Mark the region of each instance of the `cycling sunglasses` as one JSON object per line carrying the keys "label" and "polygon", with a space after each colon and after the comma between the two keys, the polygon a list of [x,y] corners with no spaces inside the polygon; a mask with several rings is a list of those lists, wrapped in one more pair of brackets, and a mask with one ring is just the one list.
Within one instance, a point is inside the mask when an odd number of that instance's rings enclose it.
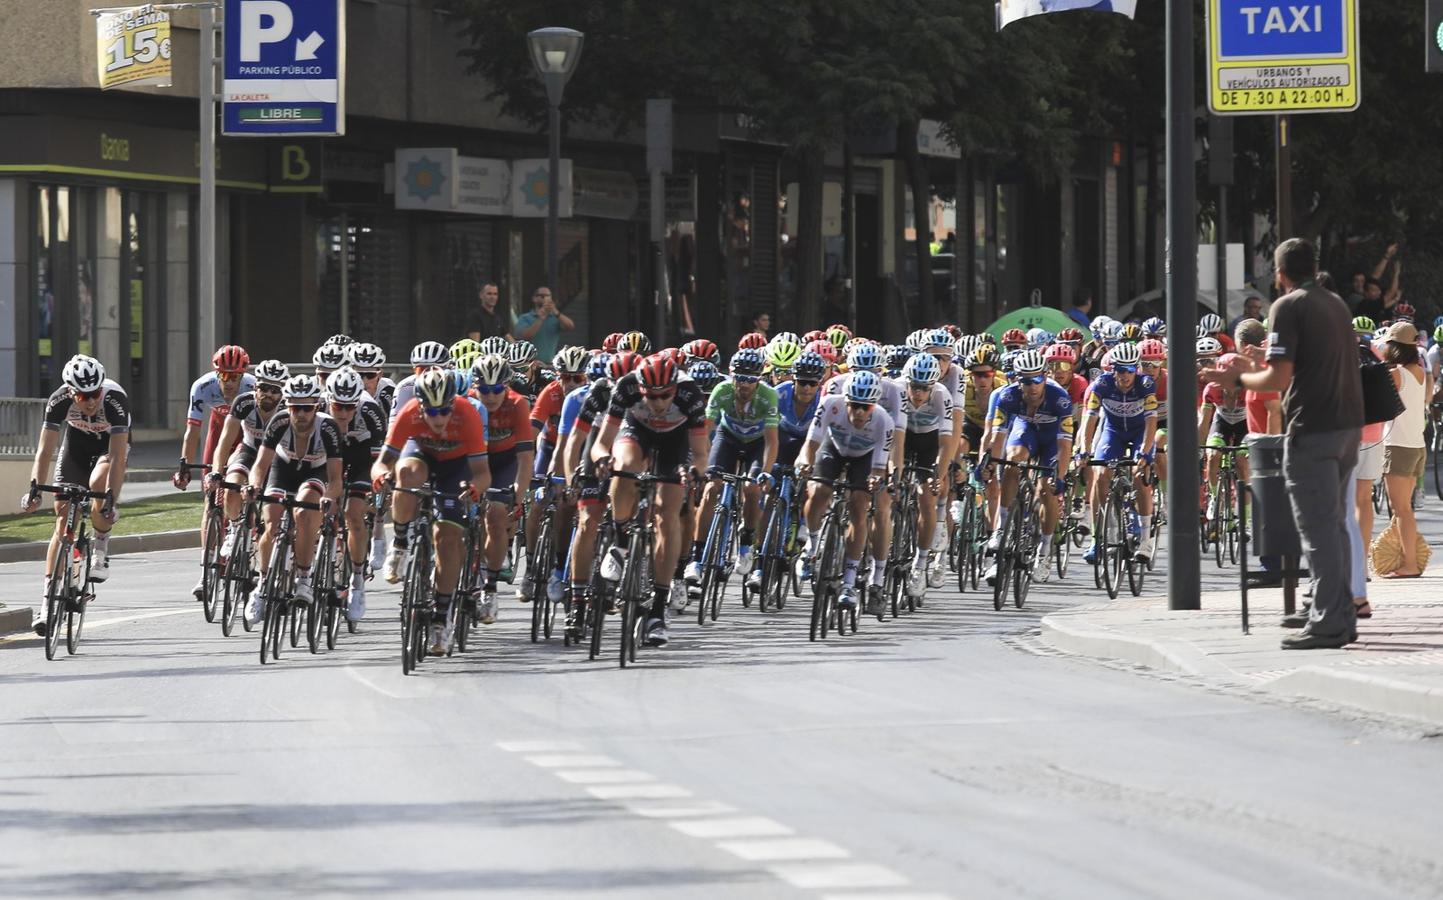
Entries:
{"label": "cycling sunglasses", "polygon": [[438,408],[423,407],[426,416],[431,418],[451,415],[453,410],[450,406]]}
{"label": "cycling sunglasses", "polygon": [[849,409],[859,411],[870,411],[874,404],[855,401],[848,401],[847,406],[848,405]]}
{"label": "cycling sunglasses", "polygon": [[802,379],[795,379],[794,382],[796,386],[814,388],[820,385],[820,380]]}
{"label": "cycling sunglasses", "polygon": [[216,373],[219,380],[225,382],[233,382],[238,381],[242,378],[244,373],[240,372],[227,372],[221,371]]}
{"label": "cycling sunglasses", "polygon": [[583,373],[577,373],[573,374],[569,373],[560,374],[560,380],[566,383],[580,384],[586,382],[586,375]]}
{"label": "cycling sunglasses", "polygon": [[669,390],[661,392],[644,393],[644,396],[647,401],[669,401],[673,399],[675,395],[675,390]]}
{"label": "cycling sunglasses", "polygon": [[334,411],[352,412],[357,409],[358,404],[354,403],[343,403],[333,402],[329,404],[330,409]]}
{"label": "cycling sunglasses", "polygon": [[757,383],[761,380],[760,376],[750,375],[734,374],[732,377],[735,382],[739,384],[752,384]]}
{"label": "cycling sunglasses", "polygon": [[1121,364],[1113,363],[1114,372],[1131,373],[1135,374],[1138,369],[1138,365],[1126,364]]}
{"label": "cycling sunglasses", "polygon": [[1027,376],[1019,378],[1019,383],[1026,385],[1036,385],[1041,384],[1046,380],[1045,376]]}
{"label": "cycling sunglasses", "polygon": [[77,399],[86,400],[96,400],[101,396],[102,390],[97,388],[95,391],[83,392],[72,389],[72,396]]}
{"label": "cycling sunglasses", "polygon": [[913,381],[909,383],[909,389],[914,392],[931,392],[932,384],[928,383],[922,383]]}
{"label": "cycling sunglasses", "polygon": [[475,389],[478,393],[488,395],[494,395],[504,393],[507,389],[506,384],[493,384],[491,385],[477,385]]}
{"label": "cycling sunglasses", "polygon": [[280,395],[282,392],[282,387],[275,385],[259,385],[256,389],[257,393],[272,395]]}
{"label": "cycling sunglasses", "polygon": [[995,374],[993,370],[974,370],[976,369],[968,371],[972,378],[992,378]]}
{"label": "cycling sunglasses", "polygon": [[299,405],[293,404],[287,404],[288,410],[293,413],[315,413],[317,409],[316,404],[303,404]]}
{"label": "cycling sunglasses", "polygon": [[381,371],[363,371],[358,373],[363,379],[372,380],[381,377]]}
{"label": "cycling sunglasses", "polygon": [[1047,363],[1051,368],[1065,372],[1072,371],[1074,367],[1072,363],[1065,360],[1054,360]]}

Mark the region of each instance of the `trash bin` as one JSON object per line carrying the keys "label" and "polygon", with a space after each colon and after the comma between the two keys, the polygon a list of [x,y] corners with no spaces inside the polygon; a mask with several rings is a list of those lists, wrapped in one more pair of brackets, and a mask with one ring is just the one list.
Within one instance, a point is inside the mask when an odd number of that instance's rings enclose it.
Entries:
{"label": "trash bin", "polygon": [[1249,483],[1252,495],[1251,512],[1253,533],[1252,548],[1254,555],[1302,558],[1301,540],[1295,525],[1283,470],[1284,435],[1250,435],[1244,441],[1248,448],[1250,473]]}

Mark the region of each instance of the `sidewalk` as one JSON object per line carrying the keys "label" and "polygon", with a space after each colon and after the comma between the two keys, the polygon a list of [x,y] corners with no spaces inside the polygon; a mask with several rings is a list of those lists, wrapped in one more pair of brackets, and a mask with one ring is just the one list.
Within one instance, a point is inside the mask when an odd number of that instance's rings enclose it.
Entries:
{"label": "sidewalk", "polygon": [[1368,584],[1374,618],[1358,621],[1359,641],[1342,650],[1283,651],[1278,644],[1290,632],[1278,626],[1283,604],[1281,588],[1250,590],[1251,635],[1242,634],[1237,588],[1204,592],[1201,611],[1169,611],[1165,598],[1125,599],[1052,613],[1042,620],[1042,639],[1062,651],[1087,656],[1118,660],[1234,685],[1362,708],[1367,711],[1443,723],[1443,564],[1437,555],[1422,579],[1398,581],[1375,578]]}

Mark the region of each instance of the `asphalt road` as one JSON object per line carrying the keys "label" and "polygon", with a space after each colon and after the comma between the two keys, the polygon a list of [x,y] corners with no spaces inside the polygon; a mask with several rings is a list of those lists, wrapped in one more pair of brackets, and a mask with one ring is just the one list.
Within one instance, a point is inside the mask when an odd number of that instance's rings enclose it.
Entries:
{"label": "asphalt road", "polygon": [[[443,893],[509,897],[919,897],[1354,898],[1443,896],[1443,746],[1409,727],[1061,657],[1043,651],[1030,636],[1043,612],[1100,598],[1086,570],[1036,589],[1027,609],[996,613],[982,596],[940,591],[914,616],[809,645],[802,602],[769,617],[730,602],[716,626],[676,625],[672,645],[628,669],[526,638],[530,615],[513,599],[467,656],[429,662],[416,677],[400,675],[394,590],[373,592],[364,630],[327,655],[291,651],[272,667],[257,664],[255,635],[224,638],[185,594],[194,579],[194,550],[115,559],[78,656],[47,663],[35,639],[0,640],[0,897],[178,893],[201,895],[375,895]],[[39,564],[0,565],[0,595],[12,604],[38,593]]]}

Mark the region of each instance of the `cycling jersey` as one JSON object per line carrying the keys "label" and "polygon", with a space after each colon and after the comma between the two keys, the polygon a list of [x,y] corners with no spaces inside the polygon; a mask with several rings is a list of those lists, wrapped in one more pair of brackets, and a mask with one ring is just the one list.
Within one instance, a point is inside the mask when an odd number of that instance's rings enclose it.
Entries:
{"label": "cycling jersey", "polygon": [[[206,422],[217,427],[223,423],[224,416],[229,412],[232,401],[225,398],[222,385],[217,372],[210,372],[197,379],[192,385],[190,391],[187,424],[199,424]],[[242,374],[238,395],[254,391],[257,380],[251,374]]]}
{"label": "cycling jersey", "polygon": [[967,378],[966,370],[954,360],[945,373],[940,377],[939,382],[947,391],[954,409],[961,409],[964,405],[964,390]]}
{"label": "cycling jersey", "polygon": [[870,455],[872,469],[885,467],[891,451],[895,425],[889,413],[879,404],[873,404],[869,420],[860,428],[853,425],[848,414],[848,402],[845,397],[833,394],[823,398],[809,431],[807,441],[835,448],[836,454],[843,457],[856,458]]}
{"label": "cycling jersey", "polygon": [[[897,430],[903,430],[906,426],[906,417],[903,411],[903,401],[902,392],[895,382],[879,376],[879,380],[882,386],[882,396],[878,404],[888,415]],[[828,396],[845,395],[847,389],[850,385],[854,373],[848,373],[829,380],[824,389]]]}
{"label": "cycling jersey", "polygon": [[339,458],[341,451],[341,437],[333,419],[322,413],[316,413],[313,426],[308,435],[301,439],[292,427],[291,414],[282,408],[270,421],[262,441],[263,446],[274,450],[278,461],[290,464],[296,468],[323,468],[330,459]]}
{"label": "cycling jersey", "polygon": [[1075,405],[1080,406],[1084,404],[1089,383],[1087,379],[1074,371],[1069,379],[1057,382],[1068,391],[1070,397]]}
{"label": "cycling jersey", "polygon": [[530,405],[525,398],[509,387],[503,396],[500,406],[493,410],[488,410],[489,416],[486,426],[486,438],[489,454],[493,457],[509,451],[522,452],[534,450],[534,434],[531,423]]}
{"label": "cycling jersey", "polygon": [[1092,383],[1085,413],[1089,416],[1101,415],[1103,429],[1121,432],[1140,432],[1147,420],[1156,418],[1157,403],[1154,382],[1149,376],[1137,375],[1131,388],[1125,391],[1118,385],[1115,373],[1104,373]]}
{"label": "cycling jersey", "polygon": [[485,424],[481,415],[471,403],[460,397],[452,402],[452,413],[439,435],[430,426],[419,398],[413,398],[398,410],[390,424],[384,446],[388,453],[400,454],[409,441],[413,441],[419,450],[432,460],[443,462],[462,458],[485,459],[488,449]]}
{"label": "cycling jersey", "polygon": [[753,443],[762,439],[767,428],[779,428],[778,394],[777,389],[764,383],[757,383],[751,401],[743,404],[737,394],[735,383],[729,379],[720,383],[713,389],[706,407],[705,416],[708,421],[716,423],[719,433],[743,443]]}
{"label": "cycling jersey", "polygon": [[628,428],[641,429],[657,433],[671,432],[684,427],[695,432],[705,430],[706,399],[699,385],[693,380],[680,380],[675,386],[675,393],[670,403],[659,412],[653,409],[642,393],[639,373],[632,372],[620,379],[613,389],[607,416],[623,421]]}
{"label": "cycling jersey", "polygon": [[230,408],[228,417],[240,422],[241,432],[241,445],[254,450],[258,448],[264,436],[267,425],[277,412],[283,408],[279,400],[268,417],[261,410],[255,392],[247,392],[238,396]]}
{"label": "cycling jersey", "polygon": [[1210,431],[1220,431],[1222,426],[1235,426],[1246,423],[1246,411],[1244,391],[1226,392],[1220,385],[1209,383],[1202,392],[1202,406],[1206,408],[1211,407],[1214,411]]}
{"label": "cycling jersey", "polygon": [[374,397],[388,418],[394,406],[397,384],[393,379],[383,375],[379,379]]}
{"label": "cycling jersey", "polygon": [[1153,379],[1157,405],[1156,412],[1160,427],[1166,423],[1167,413],[1167,394],[1168,374],[1166,369],[1160,369],[1156,376],[1147,376]]}
{"label": "cycling jersey", "polygon": [[940,382],[933,385],[927,399],[919,405],[914,403],[913,396],[907,388],[906,378],[896,380],[897,384],[904,389],[904,399],[903,410],[906,420],[906,429],[909,434],[916,433],[920,434],[941,432],[951,436],[954,411],[951,395]]}
{"label": "cycling jersey", "polygon": [[796,411],[795,386],[794,382],[786,382],[776,388],[780,434],[784,441],[788,439],[804,440],[817,411],[823,392],[819,389],[809,404],[800,413]]}
{"label": "cycling jersey", "polygon": [[[1020,383],[1010,385],[992,396],[992,428],[997,429],[1010,429],[1012,436],[1023,430],[1032,432],[1047,440],[1072,442],[1075,424],[1074,417],[1075,409],[1068,392],[1051,380],[1043,382],[1043,396],[1035,408],[1029,409]],[[1009,436],[1008,444],[1012,445],[1016,442]]]}
{"label": "cycling jersey", "polygon": [[100,403],[95,415],[84,415],[76,404],[70,388],[62,384],[48,399],[43,420],[43,429],[58,430],[65,426],[63,437],[65,444],[79,450],[94,450],[98,455],[108,451],[110,435],[130,432],[131,420],[126,392],[115,382],[107,378],[102,382]]}
{"label": "cycling jersey", "polygon": [[558,441],[571,433],[577,426],[579,416],[591,391],[592,384],[587,383],[569,392],[563,400],[560,418],[558,424]]}
{"label": "cycling jersey", "polygon": [[977,426],[982,426],[990,418],[991,412],[990,398],[996,396],[998,391],[1007,386],[1007,379],[999,372],[994,371],[992,386],[992,391],[988,394],[989,400],[988,409],[985,414],[982,407],[981,397],[977,388],[977,379],[972,378],[969,374],[964,385],[962,409],[965,421]]}
{"label": "cycling jersey", "polygon": [[531,409],[530,415],[534,430],[539,430],[537,438],[554,445],[557,441],[559,430],[559,423],[566,392],[565,384],[558,379],[547,385],[540,393]]}
{"label": "cycling jersey", "polygon": [[535,403],[544,389],[554,382],[555,378],[554,374],[544,369],[539,369],[533,378],[523,377],[511,379],[510,386],[529,403]]}
{"label": "cycling jersey", "polygon": [[386,423],[381,404],[367,392],[363,394],[347,430],[341,433],[343,448],[365,447],[372,456],[379,454],[384,441],[386,430]]}

